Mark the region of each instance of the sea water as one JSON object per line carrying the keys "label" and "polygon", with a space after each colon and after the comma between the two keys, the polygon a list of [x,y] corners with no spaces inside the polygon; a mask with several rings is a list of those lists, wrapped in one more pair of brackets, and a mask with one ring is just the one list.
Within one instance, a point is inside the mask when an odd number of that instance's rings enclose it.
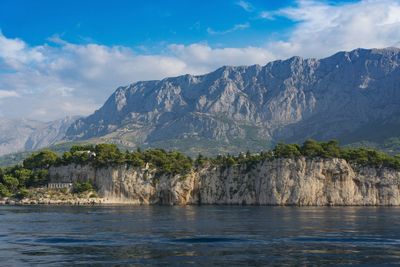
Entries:
{"label": "sea water", "polygon": [[99,206],[92,207],[71,206],[0,206],[0,266],[85,266],[89,265],[102,266],[185,266],[192,265],[196,266],[285,265],[291,266],[328,265],[332,266],[354,264],[366,265],[379,264],[400,264],[400,208],[394,207],[281,207],[259,206]]}

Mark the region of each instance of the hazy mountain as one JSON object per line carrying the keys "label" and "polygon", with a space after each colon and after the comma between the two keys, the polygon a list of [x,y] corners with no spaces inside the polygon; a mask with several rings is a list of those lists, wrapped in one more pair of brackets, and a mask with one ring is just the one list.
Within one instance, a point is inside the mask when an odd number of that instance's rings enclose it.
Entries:
{"label": "hazy mountain", "polygon": [[118,88],[102,107],[89,117],[82,118],[73,123],[67,132],[67,139],[71,140],[100,139],[119,143],[126,146],[147,145],[188,149],[192,152],[208,149],[212,152],[266,148],[271,142],[284,141],[300,141],[306,138],[326,139],[337,138],[347,143],[363,140],[375,140],[400,135],[400,49],[394,48],[385,49],[359,49],[349,52],[341,52],[324,59],[304,59],[297,57],[271,62],[264,66],[223,67],[209,74],[197,76],[187,75],[155,81],[138,82],[125,87]]}
{"label": "hazy mountain", "polygon": [[25,119],[12,119],[0,118],[0,155],[23,151],[30,151],[39,149],[53,144],[63,139],[65,136],[66,131],[73,121],[77,120],[77,117],[66,117],[66,118],[48,122],[43,122]]}

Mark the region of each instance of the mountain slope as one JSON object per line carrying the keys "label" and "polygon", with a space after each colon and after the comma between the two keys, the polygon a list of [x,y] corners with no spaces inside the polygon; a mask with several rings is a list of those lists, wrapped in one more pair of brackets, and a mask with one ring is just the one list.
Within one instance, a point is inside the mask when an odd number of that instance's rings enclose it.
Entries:
{"label": "mountain slope", "polygon": [[3,155],[23,151],[31,151],[46,147],[62,140],[65,136],[65,134],[71,123],[75,121],[78,117],[66,117],[66,118],[48,122],[43,122],[25,119],[12,119],[0,118],[0,155]]}
{"label": "mountain slope", "polygon": [[223,67],[206,75],[197,76],[187,75],[155,81],[138,82],[125,87],[118,88],[102,107],[89,117],[80,119],[73,123],[66,133],[67,140],[77,140],[98,139],[115,142],[128,147],[141,146],[156,146],[185,149],[190,153],[210,149],[215,153],[226,150],[232,152],[248,149],[262,149],[277,141],[301,141],[307,138],[325,139],[336,138],[346,142],[384,138],[400,135],[400,122],[397,116],[400,112],[400,50],[396,48],[385,49],[359,49],[349,52],[340,52],[330,57],[320,60],[295,57],[282,61],[271,62],[264,66]]}

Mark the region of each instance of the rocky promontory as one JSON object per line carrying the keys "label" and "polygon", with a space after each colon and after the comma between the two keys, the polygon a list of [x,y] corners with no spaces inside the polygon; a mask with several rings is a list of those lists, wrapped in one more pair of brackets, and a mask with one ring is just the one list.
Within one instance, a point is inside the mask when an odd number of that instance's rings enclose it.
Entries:
{"label": "rocky promontory", "polygon": [[240,164],[229,166],[218,166],[208,165],[193,169],[187,174],[162,174],[150,166],[140,167],[135,167],[124,164],[102,167],[98,167],[88,164],[71,164],[60,166],[54,166],[49,169],[50,179],[54,182],[79,182],[90,181],[95,187],[100,198],[106,203],[185,205],[192,204],[270,205],[297,205],[301,206],[346,205],[400,205],[400,171],[391,168],[364,166],[356,164],[351,164],[344,159],[334,158],[313,158],[300,157],[296,158],[280,158],[272,160],[264,160],[256,163]]}

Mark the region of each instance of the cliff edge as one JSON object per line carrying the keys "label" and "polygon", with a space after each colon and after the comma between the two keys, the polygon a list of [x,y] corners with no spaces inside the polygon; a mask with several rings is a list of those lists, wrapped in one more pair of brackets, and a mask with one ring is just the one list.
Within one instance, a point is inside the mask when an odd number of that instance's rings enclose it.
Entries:
{"label": "cliff edge", "polygon": [[91,164],[81,165],[73,164],[50,167],[49,174],[52,182],[76,182],[91,181],[97,189],[98,195],[108,203],[184,205],[191,204],[274,205],[322,206],[327,205],[400,205],[400,171],[384,167],[368,167],[351,164],[344,159],[330,158],[309,159],[305,157],[300,157],[295,159],[283,158],[270,161],[266,160],[255,163],[229,166],[215,166],[209,165],[193,169],[188,175],[179,175],[163,174],[148,166],[144,167],[132,167],[126,164],[103,167],[95,167]]}

